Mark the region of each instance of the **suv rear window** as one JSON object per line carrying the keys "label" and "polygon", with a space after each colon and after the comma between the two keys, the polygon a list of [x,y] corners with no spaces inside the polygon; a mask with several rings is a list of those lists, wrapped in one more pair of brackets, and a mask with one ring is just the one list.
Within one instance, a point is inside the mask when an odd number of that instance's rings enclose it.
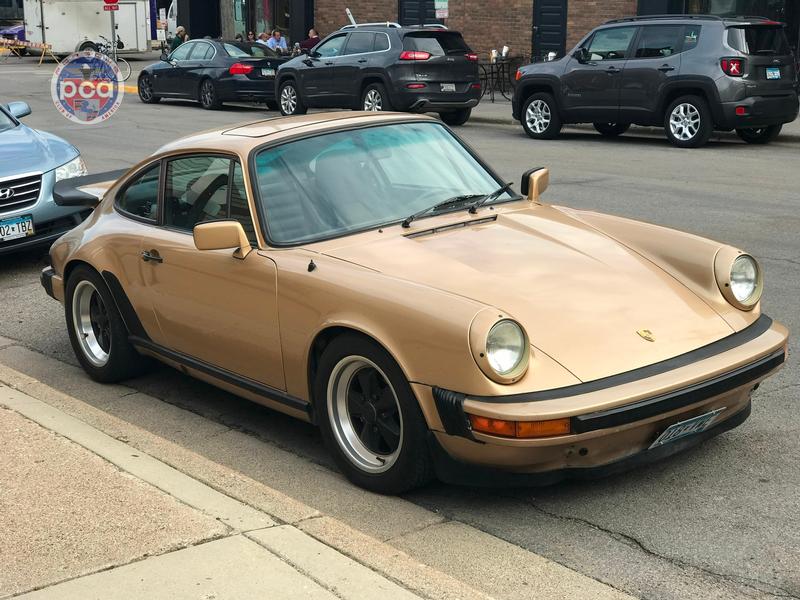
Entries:
{"label": "suv rear window", "polygon": [[728,44],[733,48],[749,55],[784,55],[791,54],[783,26],[769,26],[759,25],[757,26],[735,27],[728,28]]}
{"label": "suv rear window", "polygon": [[460,33],[444,31],[423,31],[406,35],[404,39],[404,50],[417,51],[424,51],[429,53],[434,56],[454,55],[470,53],[471,49],[467,45]]}

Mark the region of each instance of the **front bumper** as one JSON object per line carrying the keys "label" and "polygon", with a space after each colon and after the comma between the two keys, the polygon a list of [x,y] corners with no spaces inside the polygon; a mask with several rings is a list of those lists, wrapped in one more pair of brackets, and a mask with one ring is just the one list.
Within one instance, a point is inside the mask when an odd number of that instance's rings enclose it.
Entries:
{"label": "front bumper", "polygon": [[[757,128],[786,123],[794,121],[798,115],[798,97],[795,92],[787,95],[775,96],[751,96],[738,101],[722,103],[721,117],[716,125],[724,129]],[[741,116],[736,116],[736,107],[744,107],[748,114]]]}
{"label": "front bumper", "polygon": [[[48,245],[81,223],[92,211],[85,210],[44,221],[39,217],[42,212],[36,213],[32,209],[35,235],[4,242],[0,242],[0,255],[42,247]],[[5,218],[0,215],[0,219]]]}
{"label": "front bumper", "polygon": [[54,268],[50,266],[43,269],[40,275],[40,282],[48,296],[62,303],[64,300],[64,287],[62,277],[56,274]]}
{"label": "front bumper", "polygon": [[[787,330],[764,315],[758,321],[742,331],[685,355],[603,380],[557,389],[501,397],[479,397],[433,388],[427,397],[419,384],[415,387],[432,431],[431,445],[442,479],[452,481],[454,473],[463,471],[457,464],[476,466],[476,477],[483,471],[497,471],[495,479],[503,472],[525,475],[528,479],[549,482],[571,477],[571,469],[585,474],[617,470],[676,452],[684,447],[728,429],[743,421],[742,411],[749,410],[751,393],[763,379],[780,367],[786,359]],[[570,418],[571,434],[544,438],[524,439],[493,436],[471,430],[467,413],[506,420],[531,421]],[[662,432],[672,424],[722,408],[709,430],[652,450],[650,446]]]}

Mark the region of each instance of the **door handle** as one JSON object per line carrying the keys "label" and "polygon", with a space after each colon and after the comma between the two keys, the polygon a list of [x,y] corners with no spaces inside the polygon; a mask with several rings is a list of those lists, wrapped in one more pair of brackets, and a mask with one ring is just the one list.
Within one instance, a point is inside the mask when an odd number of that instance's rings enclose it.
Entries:
{"label": "door handle", "polygon": [[327,66],[333,65],[335,63],[332,61],[330,62],[325,62],[324,64]]}
{"label": "door handle", "polygon": [[367,59],[363,58],[356,61],[359,63],[366,63],[367,61]]}
{"label": "door handle", "polygon": [[146,250],[141,252],[141,256],[143,261],[148,262],[162,263],[164,258],[160,257],[158,250],[153,249],[151,250]]}
{"label": "door handle", "polygon": [[658,70],[663,72],[667,72],[675,70],[675,68],[676,67],[665,64],[659,67],[658,66]]}
{"label": "door handle", "polygon": [[621,72],[621,70],[616,68],[617,67],[610,66],[612,67],[607,67],[609,68],[605,71],[609,74],[616,74],[620,72]]}

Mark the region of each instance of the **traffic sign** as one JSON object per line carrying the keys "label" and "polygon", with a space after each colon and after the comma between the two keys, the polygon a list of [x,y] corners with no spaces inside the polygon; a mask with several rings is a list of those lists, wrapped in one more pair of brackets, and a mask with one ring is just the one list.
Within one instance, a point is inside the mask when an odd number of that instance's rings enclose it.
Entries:
{"label": "traffic sign", "polygon": [[118,11],[119,9],[119,5],[115,4],[108,4],[103,6],[103,10],[106,11]]}

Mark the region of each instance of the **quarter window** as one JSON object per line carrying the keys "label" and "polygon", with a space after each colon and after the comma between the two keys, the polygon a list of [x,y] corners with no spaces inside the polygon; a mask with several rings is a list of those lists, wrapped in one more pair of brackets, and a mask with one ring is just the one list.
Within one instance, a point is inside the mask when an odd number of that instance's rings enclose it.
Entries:
{"label": "quarter window", "polygon": [[205,43],[199,43],[195,45],[195,49],[191,54],[191,60],[207,60],[213,57],[214,51],[213,47],[209,44]]}
{"label": "quarter window", "polygon": [[148,168],[127,185],[117,199],[117,207],[124,212],[138,218],[155,222],[157,220],[159,188],[160,162]]}
{"label": "quarter window", "polygon": [[164,225],[186,231],[191,231],[196,224],[205,221],[227,218],[228,189],[231,163],[230,159],[213,156],[195,156],[171,160],[167,165],[165,194],[164,199]]}
{"label": "quarter window", "polygon": [[362,32],[354,32],[350,34],[346,47],[345,54],[359,54],[371,52],[373,50],[375,35],[374,33]]}
{"label": "quarter window", "polygon": [[346,37],[346,35],[340,35],[324,42],[315,49],[315,52],[321,57],[327,58],[334,57],[341,55]]}
{"label": "quarter window", "polygon": [[636,31],[636,27],[614,27],[616,28],[603,29],[596,32],[593,37],[588,48],[590,61],[596,61],[620,59],[625,58],[632,39]]}
{"label": "quarter window", "polygon": [[185,43],[178,47],[170,56],[170,60],[180,61],[188,59],[190,52],[194,49],[197,44],[193,43]]}
{"label": "quarter window", "polygon": [[390,46],[389,38],[386,34],[378,33],[376,35],[374,49],[376,51],[381,51],[388,50]]}
{"label": "quarter window", "polygon": [[665,58],[671,56],[680,52],[682,47],[682,41],[684,34],[684,25],[661,25],[657,26],[643,26],[635,54],[635,58]]}

